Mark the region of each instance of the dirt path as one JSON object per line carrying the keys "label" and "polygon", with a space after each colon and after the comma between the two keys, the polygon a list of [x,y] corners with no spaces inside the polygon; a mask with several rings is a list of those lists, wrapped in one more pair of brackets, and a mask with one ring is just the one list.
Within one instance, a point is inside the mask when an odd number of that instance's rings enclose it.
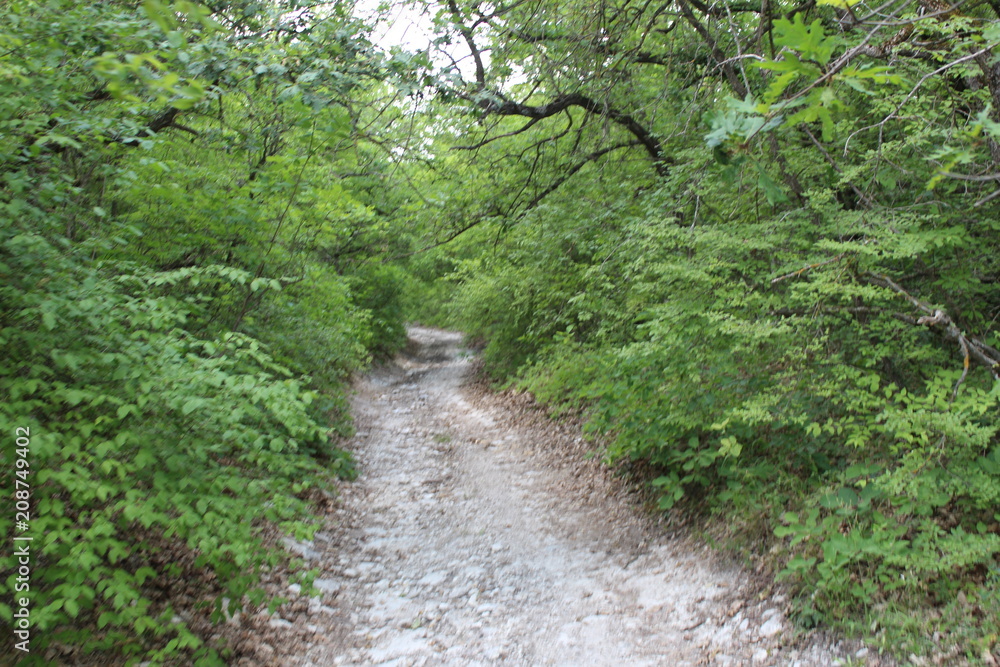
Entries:
{"label": "dirt path", "polygon": [[783,615],[783,599],[746,600],[740,572],[714,566],[706,550],[661,537],[648,529],[649,522],[618,499],[594,492],[565,465],[548,465],[553,444],[543,434],[498,418],[504,412],[474,399],[465,387],[471,360],[461,351],[459,334],[415,327],[410,332],[412,352],[393,367],[376,372],[361,384],[355,403],[358,433],[353,444],[363,476],[344,490],[336,534],[323,537],[332,543],[313,557],[327,560],[321,585],[329,592],[339,591],[334,606],[343,631],[313,644],[299,664],[402,665],[621,665],[772,664],[833,665],[831,649],[819,645],[791,647],[791,630]]}

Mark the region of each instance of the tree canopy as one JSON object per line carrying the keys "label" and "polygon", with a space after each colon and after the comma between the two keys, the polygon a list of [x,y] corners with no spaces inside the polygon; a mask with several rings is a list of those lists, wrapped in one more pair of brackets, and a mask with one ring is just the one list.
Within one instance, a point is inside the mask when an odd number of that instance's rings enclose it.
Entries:
{"label": "tree canopy", "polygon": [[[375,17],[350,2],[10,0],[0,10],[0,419],[12,450],[18,428],[31,432],[25,467],[5,466],[3,488],[29,490],[37,572],[31,589],[32,623],[45,647],[79,646],[90,655],[215,664],[226,654],[179,622],[155,590],[196,571],[213,573],[219,618],[223,599],[260,602],[259,577],[288,556],[261,545],[269,525],[303,537],[316,527],[310,516],[334,476],[355,475],[350,456],[337,445],[351,430],[345,391],[350,374],[402,348],[406,320],[460,327],[481,344],[488,373],[584,419],[603,457],[645,476],[665,513],[722,519],[730,547],[767,565],[798,592],[796,618],[805,626],[827,623],[868,637],[890,652],[989,662],[1000,620],[1000,446],[997,422],[1000,393],[1000,5],[986,1],[704,0],[415,0],[405,4],[436,36],[425,48],[376,43]],[[10,511],[0,524],[16,535]]]}

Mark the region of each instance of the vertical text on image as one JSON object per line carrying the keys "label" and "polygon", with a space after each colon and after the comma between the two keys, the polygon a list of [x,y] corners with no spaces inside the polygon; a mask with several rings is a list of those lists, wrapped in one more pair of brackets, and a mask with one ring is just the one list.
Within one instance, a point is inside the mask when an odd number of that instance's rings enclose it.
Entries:
{"label": "vertical text on image", "polygon": [[29,454],[31,433],[29,427],[17,427],[15,431],[15,469],[14,473],[15,487],[15,524],[17,533],[14,538],[14,555],[16,562],[16,572],[14,590],[14,618],[13,628],[16,639],[15,649],[29,653],[30,645],[30,599],[27,595],[30,591],[31,563],[30,544],[32,537],[26,534],[30,526],[30,510],[31,490],[29,482],[30,466]]}

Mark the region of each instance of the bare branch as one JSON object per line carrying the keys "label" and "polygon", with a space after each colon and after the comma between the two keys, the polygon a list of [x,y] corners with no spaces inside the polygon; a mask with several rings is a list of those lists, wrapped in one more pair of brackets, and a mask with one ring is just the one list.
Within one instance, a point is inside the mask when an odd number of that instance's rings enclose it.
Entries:
{"label": "bare branch", "polygon": [[528,121],[525,125],[518,129],[510,132],[485,139],[475,144],[469,145],[460,145],[451,147],[451,150],[476,150],[488,144],[501,139],[511,137],[525,132],[541,120],[541,118],[535,118]]}
{"label": "bare branch", "polygon": [[643,147],[652,159],[657,173],[661,176],[666,176],[668,172],[667,166],[669,161],[664,154],[659,139],[630,115],[595,100],[580,93],[573,93],[558,96],[547,104],[533,106],[516,102],[499,97],[478,100],[478,105],[486,112],[500,115],[521,116],[533,119],[542,119],[554,116],[572,107],[581,108],[593,114],[610,119],[630,132]]}
{"label": "bare branch", "polygon": [[191,134],[195,136],[200,136],[201,134],[200,132],[194,129],[182,124],[174,122],[170,127],[174,128],[181,131]]}
{"label": "bare branch", "polygon": [[482,89],[486,87],[485,70],[481,53],[475,42],[472,30],[465,26],[455,0],[449,0],[448,5],[453,17],[456,26],[466,42],[470,50],[476,66],[476,80],[479,88]]}
{"label": "bare branch", "polygon": [[697,19],[688,3],[689,0],[679,0],[678,4],[684,17],[705,42],[709,48],[712,56],[722,70],[727,80],[739,99],[745,99],[748,92],[732,64],[731,59],[727,58],[705,26]]}
{"label": "bare branch", "polygon": [[995,182],[1000,181],[1000,173],[981,175],[968,175],[949,172],[940,172],[945,176],[949,178],[963,181],[976,182]]}
{"label": "bare branch", "polygon": [[809,265],[801,269],[775,278],[770,281],[772,285],[787,279],[800,276],[807,272],[817,268],[838,262],[850,253],[845,252],[828,260]]}
{"label": "bare branch", "polygon": [[[838,174],[842,174],[842,171],[825,147],[820,143],[809,129],[808,126],[802,125],[802,129],[808,136],[811,141],[817,148],[831,166]],[[870,208],[874,206],[874,203],[869,196],[859,189],[852,181],[848,181],[847,183],[858,197],[862,201]]]}
{"label": "bare branch", "polygon": [[631,141],[610,146],[594,152],[586,156],[580,161],[572,167],[564,172],[552,183],[528,203],[526,207],[522,211],[519,217],[523,217],[523,215],[536,206],[546,197],[557,189],[574,175],[587,164],[596,160],[609,153],[622,148],[638,146],[639,141]]}
{"label": "bare branch", "polygon": [[[513,223],[521,219],[548,196],[554,192],[586,165],[615,150],[638,145],[637,141],[633,141],[603,148],[588,155],[564,172],[541,192],[536,195],[517,215]],[[400,254],[391,259],[400,259],[423,253],[448,243],[487,220],[491,216],[485,215],[477,215],[461,227],[451,232],[445,237],[411,252]],[[494,212],[499,215],[500,211]]]}
{"label": "bare branch", "polygon": [[970,359],[974,359],[980,364],[989,368],[994,378],[1000,380],[1000,352],[977,338],[966,336],[947,313],[940,309],[936,309],[914,297],[887,276],[868,271],[859,276],[871,284],[889,289],[903,298],[916,308],[927,314],[914,321],[916,325],[929,327],[941,333],[946,339],[956,341],[963,355],[965,369],[952,395],[957,395],[958,387],[965,378]]}

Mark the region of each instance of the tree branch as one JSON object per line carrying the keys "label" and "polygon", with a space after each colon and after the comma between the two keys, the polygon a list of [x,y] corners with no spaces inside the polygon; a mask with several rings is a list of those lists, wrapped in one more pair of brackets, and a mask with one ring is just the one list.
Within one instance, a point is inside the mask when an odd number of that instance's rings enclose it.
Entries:
{"label": "tree branch", "polygon": [[733,90],[740,100],[746,99],[748,92],[732,64],[731,59],[727,58],[705,26],[696,17],[690,7],[687,0],[679,0],[678,4],[684,17],[688,22],[701,37],[709,48],[712,56],[716,61]]}
{"label": "tree branch", "polygon": [[484,89],[486,85],[485,76],[485,69],[480,51],[475,42],[472,30],[465,26],[455,0],[448,0],[448,6],[454,20],[456,26],[466,42],[470,50],[476,66],[476,80],[479,88]]}
{"label": "tree branch", "polygon": [[903,298],[926,315],[915,320],[916,325],[929,327],[941,334],[947,339],[955,341],[963,354],[965,371],[956,386],[953,395],[957,395],[958,387],[964,379],[971,359],[988,368],[995,379],[1000,380],[1000,352],[977,338],[966,336],[947,313],[942,310],[934,308],[912,296],[903,288],[885,275],[866,272],[859,276],[869,283],[890,290]]}
{"label": "tree branch", "polygon": [[631,147],[640,145],[638,141],[632,141],[616,144],[596,151],[586,156],[580,161],[568,170],[564,172],[554,181],[540,193],[533,198],[521,212],[518,217],[521,217],[536,206],[546,197],[557,189],[574,175],[587,164],[596,160],[609,153],[622,148]]}
{"label": "tree branch", "polygon": [[500,96],[478,100],[477,105],[488,114],[525,117],[538,120],[554,116],[572,107],[581,108],[593,114],[608,118],[629,131],[644,148],[652,159],[657,174],[664,177],[668,175],[668,161],[664,154],[659,139],[630,115],[599,102],[580,93],[572,93],[558,96],[547,104],[533,106],[508,100]]}
{"label": "tree branch", "polygon": [[770,281],[772,285],[790,278],[798,277],[814,269],[822,267],[842,260],[842,259],[849,254],[845,252],[827,260],[809,265],[800,269],[775,278]]}
{"label": "tree branch", "polygon": [[535,118],[528,121],[525,125],[518,129],[510,132],[485,139],[475,144],[467,145],[460,145],[451,147],[451,150],[476,150],[488,144],[500,139],[512,137],[525,132],[541,120],[541,118]]}

